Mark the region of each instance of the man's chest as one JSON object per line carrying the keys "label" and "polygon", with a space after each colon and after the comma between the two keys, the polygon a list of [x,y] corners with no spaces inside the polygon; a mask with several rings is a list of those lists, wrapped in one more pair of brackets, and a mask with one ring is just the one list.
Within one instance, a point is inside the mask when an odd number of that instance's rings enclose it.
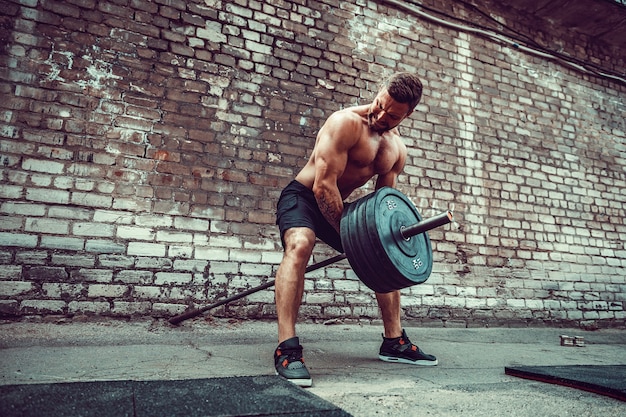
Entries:
{"label": "man's chest", "polygon": [[383,174],[389,172],[398,160],[399,156],[399,150],[394,137],[384,137],[379,136],[360,141],[359,145],[350,151],[347,163],[357,169],[369,170],[372,174]]}

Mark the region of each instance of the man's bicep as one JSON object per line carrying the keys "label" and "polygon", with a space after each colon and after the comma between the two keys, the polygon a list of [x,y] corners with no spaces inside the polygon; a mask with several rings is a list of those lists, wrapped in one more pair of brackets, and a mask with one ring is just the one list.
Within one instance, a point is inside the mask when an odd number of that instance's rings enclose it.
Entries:
{"label": "man's bicep", "polygon": [[376,182],[375,188],[378,189],[386,186],[390,187],[395,188],[397,183],[397,178],[398,174],[394,172],[389,172],[389,173],[382,175],[378,175]]}
{"label": "man's bicep", "polygon": [[321,181],[336,181],[344,172],[347,162],[347,153],[332,147],[327,147],[329,148],[320,149],[320,151],[316,156],[316,182]]}
{"label": "man's bicep", "polygon": [[350,129],[346,122],[335,116],[330,118],[323,128],[320,131],[315,151],[316,171],[316,179],[323,177],[330,177],[336,180],[343,172],[347,164],[349,150],[354,144],[354,139]]}

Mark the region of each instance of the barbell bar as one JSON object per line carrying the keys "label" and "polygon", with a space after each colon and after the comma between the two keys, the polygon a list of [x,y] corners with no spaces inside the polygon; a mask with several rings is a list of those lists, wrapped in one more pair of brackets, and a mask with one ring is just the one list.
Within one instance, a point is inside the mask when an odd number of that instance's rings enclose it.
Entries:
{"label": "barbell bar", "polygon": [[[229,297],[204,307],[189,310],[182,314],[169,319],[169,323],[175,325],[183,321],[197,316],[207,311],[212,309],[242,298],[257,292],[271,287],[275,284],[275,280],[272,280],[265,283]],[[309,266],[305,270],[305,274],[342,260],[346,258],[346,255],[342,253]]]}
{"label": "barbell bar", "polygon": [[[452,211],[447,211],[424,221],[413,203],[398,190],[388,187],[384,187],[368,195],[346,205],[341,219],[340,230],[342,245],[345,252],[307,267],[305,273],[313,271],[347,258],[358,278],[372,290],[383,293],[393,291],[424,282],[432,270],[432,249],[428,231],[451,222],[453,218]],[[276,283],[272,280],[204,307],[189,310],[168,320],[170,324],[176,325],[183,321],[197,316],[207,311],[268,288]]]}
{"label": "barbell bar", "polygon": [[419,222],[407,227],[401,225],[400,233],[404,239],[408,240],[412,237],[433,229],[444,225],[451,222],[453,219],[453,215],[451,211],[447,211],[441,213],[438,215]]}

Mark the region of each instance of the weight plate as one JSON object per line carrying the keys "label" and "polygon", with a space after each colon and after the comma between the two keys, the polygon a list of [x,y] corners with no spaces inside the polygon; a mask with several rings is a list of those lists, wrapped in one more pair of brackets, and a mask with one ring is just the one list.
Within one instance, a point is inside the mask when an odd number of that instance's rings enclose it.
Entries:
{"label": "weight plate", "polygon": [[401,228],[413,225],[421,220],[421,216],[411,201],[399,191],[388,187],[385,187],[348,205],[342,216],[341,225],[341,239],[349,263],[361,281],[373,291],[385,293],[424,282],[432,272],[432,248],[427,232],[405,239],[401,236]]}
{"label": "weight plate", "polygon": [[398,278],[398,272],[395,267],[393,260],[389,258],[388,253],[384,245],[386,244],[383,240],[384,236],[381,235],[378,226],[379,219],[378,206],[379,205],[378,198],[381,194],[379,193],[367,202],[368,229],[370,236],[370,241],[375,241],[376,248],[378,249],[377,255],[378,267],[372,274],[376,274],[376,278],[372,278],[376,283],[377,292],[389,292],[406,286]]}
{"label": "weight plate", "polygon": [[402,288],[421,283],[427,280],[432,270],[432,249],[430,240],[427,232],[405,239],[401,236],[401,229],[419,222],[423,219],[412,202],[403,193],[391,188],[387,188],[376,197],[376,224],[381,243],[397,274],[396,281],[401,283]]}
{"label": "weight plate", "polygon": [[376,268],[371,264],[371,257],[363,253],[364,250],[371,250],[368,244],[364,244],[365,234],[361,229],[360,224],[362,222],[361,217],[364,213],[362,207],[365,200],[361,199],[348,205],[347,209],[344,211],[340,225],[341,238],[343,247],[349,262],[355,273],[364,284],[371,288],[371,283],[368,272]]}

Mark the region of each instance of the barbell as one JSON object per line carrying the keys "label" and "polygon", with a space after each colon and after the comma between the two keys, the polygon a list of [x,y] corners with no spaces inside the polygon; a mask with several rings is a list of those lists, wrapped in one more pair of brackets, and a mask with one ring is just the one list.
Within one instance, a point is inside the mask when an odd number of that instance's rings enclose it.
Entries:
{"label": "barbell", "polygon": [[424,221],[415,206],[402,192],[392,188],[384,187],[348,205],[344,211],[340,225],[342,245],[352,268],[360,280],[371,289],[377,292],[385,293],[422,283],[428,278],[432,270],[432,247],[427,231],[453,221],[452,213],[448,211]]}
{"label": "barbell", "polygon": [[[350,265],[359,279],[369,288],[377,292],[386,293],[422,283],[428,279],[432,270],[432,246],[427,231],[451,222],[454,217],[449,210],[434,217],[424,220],[411,200],[398,190],[388,187],[382,187],[374,192],[346,205],[340,223],[340,237],[345,254],[338,255],[307,267],[304,273],[307,273],[347,258]],[[275,279],[258,286],[247,290],[204,307],[190,310],[169,320],[174,325],[212,309],[275,285]]]}

